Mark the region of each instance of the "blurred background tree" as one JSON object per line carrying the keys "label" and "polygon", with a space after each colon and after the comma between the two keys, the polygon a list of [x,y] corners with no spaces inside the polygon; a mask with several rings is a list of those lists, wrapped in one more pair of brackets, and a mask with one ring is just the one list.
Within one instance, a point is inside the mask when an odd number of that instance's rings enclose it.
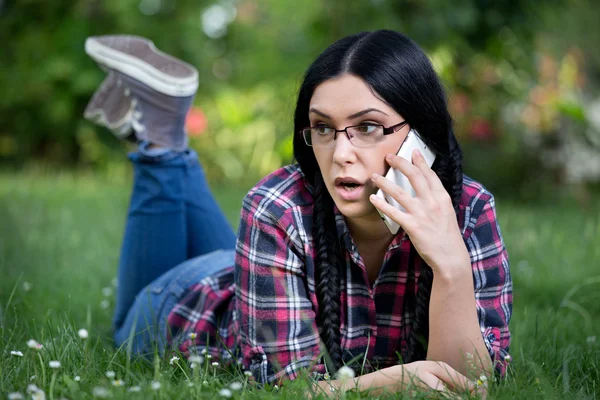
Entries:
{"label": "blurred background tree", "polygon": [[344,35],[387,27],[407,34],[427,51],[447,88],[457,134],[465,150],[465,171],[494,191],[524,199],[538,199],[547,193],[546,188],[574,188],[581,194],[600,181],[600,98],[598,92],[600,57],[595,48],[600,41],[600,11],[593,0],[459,0],[372,0],[368,1],[324,0],[82,0],[48,2],[43,0],[0,0],[0,93],[0,161],[6,166],[48,165],[113,170],[115,165],[124,165],[125,146],[81,117],[86,103],[105,74],[82,51],[86,36],[113,33],[131,33],[151,38],[159,48],[199,67],[201,79],[199,93],[188,119],[188,129],[212,182],[250,184],[277,167],[291,161],[292,118],[296,91],[308,64],[328,45]]}

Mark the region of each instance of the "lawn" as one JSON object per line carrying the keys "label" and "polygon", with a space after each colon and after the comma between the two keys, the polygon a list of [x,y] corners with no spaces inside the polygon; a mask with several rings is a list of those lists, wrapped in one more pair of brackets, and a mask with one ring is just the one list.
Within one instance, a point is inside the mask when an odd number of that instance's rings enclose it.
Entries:
{"label": "lawn", "polygon": [[[47,398],[81,399],[108,396],[112,398],[178,398],[219,397],[219,391],[235,381],[242,383],[242,389],[232,393],[235,398],[303,397],[309,386],[300,381],[277,390],[270,388],[258,390],[248,385],[242,373],[207,364],[193,370],[182,360],[170,365],[169,360],[157,358],[151,362],[127,359],[124,349],[116,350],[110,340],[110,321],[114,297],[114,277],[130,187],[124,180],[110,180],[87,174],[58,173],[14,174],[2,173],[0,177],[0,347],[0,399],[12,392],[26,393],[27,385],[33,384],[46,392]],[[497,199],[498,214],[510,258],[514,285],[514,311],[511,327],[513,338],[511,349],[512,359],[507,379],[491,384],[488,398],[600,398],[600,337],[600,293],[600,200],[584,211],[569,202],[521,205]],[[234,226],[246,188],[215,188],[216,195]],[[27,347],[29,338],[44,344],[44,349],[38,352]],[[90,337],[84,340],[77,335],[80,328],[86,328]],[[62,365],[55,370],[48,365],[53,359]],[[114,371],[116,378],[107,377],[107,371]],[[24,356],[12,355],[19,350]]]}

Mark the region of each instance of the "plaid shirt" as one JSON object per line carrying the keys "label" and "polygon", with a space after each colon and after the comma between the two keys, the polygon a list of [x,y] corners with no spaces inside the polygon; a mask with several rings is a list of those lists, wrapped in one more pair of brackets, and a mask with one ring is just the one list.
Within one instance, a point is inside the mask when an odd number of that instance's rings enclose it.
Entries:
{"label": "plaid shirt", "polygon": [[[323,351],[316,322],[319,311],[315,289],[315,250],[312,235],[313,197],[298,165],[290,165],[274,172],[257,184],[244,199],[236,251],[235,265],[192,286],[170,313],[169,322],[172,341],[186,356],[205,348],[214,355],[228,360],[237,359],[252,371],[257,381],[273,383],[283,378],[295,379],[303,369],[325,374],[325,367],[320,357]],[[411,243],[407,235],[398,235],[389,246],[379,276],[371,287],[364,264],[343,217],[336,208],[337,231],[346,248],[346,261],[341,278],[341,344],[344,362],[365,361],[365,372],[398,364],[398,354],[403,354],[413,314],[403,314],[403,301],[407,288],[408,265],[412,261],[417,278],[422,260],[419,256],[409,258]],[[510,340],[508,325],[512,309],[512,285],[507,254],[496,218],[494,198],[482,185],[465,176],[459,209],[458,222],[471,258],[474,282],[476,306],[483,339],[497,370],[503,374]],[[198,334],[194,340],[188,338],[191,331]]]}

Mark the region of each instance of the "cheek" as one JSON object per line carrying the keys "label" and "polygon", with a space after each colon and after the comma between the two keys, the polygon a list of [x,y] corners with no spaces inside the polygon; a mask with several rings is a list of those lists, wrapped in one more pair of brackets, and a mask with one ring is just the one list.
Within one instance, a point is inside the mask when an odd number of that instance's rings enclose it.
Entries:
{"label": "cheek", "polygon": [[316,150],[313,146],[313,153],[316,159],[319,169],[322,171],[327,168],[328,162],[329,158],[330,160],[330,155],[326,153],[328,152],[323,149]]}

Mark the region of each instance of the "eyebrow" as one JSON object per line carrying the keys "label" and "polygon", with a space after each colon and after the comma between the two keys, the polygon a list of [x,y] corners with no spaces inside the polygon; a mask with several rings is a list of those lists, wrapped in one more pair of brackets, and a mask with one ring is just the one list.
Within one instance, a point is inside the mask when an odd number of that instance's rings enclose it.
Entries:
{"label": "eyebrow", "polygon": [[[378,109],[374,108],[369,108],[362,111],[352,114],[347,117],[349,119],[354,119],[364,115],[371,112],[378,112],[383,114],[387,116],[388,114]],[[332,118],[328,115],[314,108],[310,108],[309,112],[311,112],[319,115],[325,118],[330,119]]]}

